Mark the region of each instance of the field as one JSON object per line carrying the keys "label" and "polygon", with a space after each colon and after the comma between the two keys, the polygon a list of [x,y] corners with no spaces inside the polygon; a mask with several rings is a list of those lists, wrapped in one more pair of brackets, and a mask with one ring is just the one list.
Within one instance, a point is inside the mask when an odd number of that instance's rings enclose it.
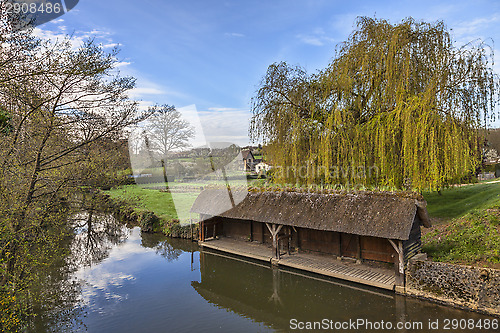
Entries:
{"label": "field", "polygon": [[137,211],[152,211],[158,216],[164,219],[172,219],[177,218],[177,214],[175,208],[171,194],[168,192],[162,192],[157,190],[145,189],[136,185],[125,185],[106,192],[113,198],[117,198],[127,202]]}

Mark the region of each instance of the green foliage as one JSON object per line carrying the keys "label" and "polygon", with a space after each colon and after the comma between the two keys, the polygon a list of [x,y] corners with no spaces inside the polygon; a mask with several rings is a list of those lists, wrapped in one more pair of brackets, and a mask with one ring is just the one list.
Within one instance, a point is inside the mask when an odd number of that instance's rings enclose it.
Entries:
{"label": "green foliage", "polygon": [[492,58],[489,47],[483,43],[470,44],[458,49],[454,47],[449,32],[442,22],[432,23],[416,22],[412,19],[407,19],[396,25],[380,20],[363,17],[358,20],[356,29],[345,42],[339,45],[336,56],[327,68],[314,75],[309,75],[299,67],[291,67],[285,63],[274,64],[269,67],[253,101],[253,115],[250,133],[254,139],[261,137],[267,142],[267,155],[276,169],[274,179],[279,182],[306,184],[320,183],[349,185],[356,184],[435,190],[474,171],[480,163],[480,136],[478,131],[482,121],[493,112],[495,97],[498,92],[498,81],[489,64]]}
{"label": "green foliage", "polygon": [[0,134],[4,134],[5,135],[9,133],[12,130],[11,119],[10,115],[7,113],[8,112],[1,107],[0,108]]}
{"label": "green foliage", "polygon": [[154,212],[159,217],[164,220],[168,220],[177,218],[177,215],[171,194],[168,192],[163,192],[156,190],[145,189],[135,185],[129,185],[127,186],[123,186],[106,191],[113,199],[116,198],[120,199],[127,203],[139,212],[147,211]]}
{"label": "green foliage", "polygon": [[58,41],[40,41],[31,35],[31,31],[16,32],[10,31],[2,11],[0,33],[0,130],[0,331],[61,331],[56,323],[44,327],[37,324],[40,318],[47,322],[56,315],[64,322],[61,311],[73,308],[76,297],[69,276],[65,262],[69,253],[69,241],[73,237],[66,210],[69,201],[77,198],[77,187],[86,186],[113,185],[120,177],[113,168],[123,167],[126,142],[121,137],[124,129],[145,119],[147,114],[138,111],[137,103],[128,99],[126,92],[134,87],[135,81],[132,77],[121,77],[113,70],[116,63],[116,52],[108,53],[91,39],[75,49],[69,37]]}
{"label": "green foliage", "polygon": [[160,232],[161,230],[161,222],[159,218],[152,212],[146,211],[139,213],[139,217],[138,219],[141,229],[142,232],[150,233],[155,232]]}
{"label": "green foliage", "polygon": [[463,218],[456,220],[443,230],[437,230],[424,236],[423,241],[424,245],[422,249],[437,261],[456,262],[460,263],[473,264],[483,262],[488,262],[494,264],[500,263],[500,243],[499,210],[493,211],[475,211],[468,214]]}

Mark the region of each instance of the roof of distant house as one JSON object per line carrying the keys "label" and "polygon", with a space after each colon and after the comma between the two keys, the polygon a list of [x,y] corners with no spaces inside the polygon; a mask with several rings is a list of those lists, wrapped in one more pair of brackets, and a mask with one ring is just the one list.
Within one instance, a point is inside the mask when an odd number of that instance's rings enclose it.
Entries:
{"label": "roof of distant house", "polygon": [[251,151],[249,150],[243,150],[241,151],[243,158],[243,159],[247,159],[249,154],[250,154],[253,160],[254,157]]}

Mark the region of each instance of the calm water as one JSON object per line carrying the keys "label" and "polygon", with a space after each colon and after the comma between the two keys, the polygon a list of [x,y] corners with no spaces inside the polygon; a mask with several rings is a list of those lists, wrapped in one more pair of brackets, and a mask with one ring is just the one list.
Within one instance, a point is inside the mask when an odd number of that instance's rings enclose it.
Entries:
{"label": "calm water", "polygon": [[[89,233],[74,245],[89,256],[98,255],[96,260],[82,260],[82,267],[76,273],[76,277],[84,282],[81,296],[85,315],[82,319],[88,332],[254,332],[297,331],[290,328],[290,320],[297,319],[296,323],[327,319],[336,322],[346,322],[364,319],[373,322],[390,322],[395,325],[398,321],[422,322],[423,329],[413,330],[383,330],[403,332],[437,332],[442,330],[445,319],[484,319],[488,317],[384,292],[296,271],[276,269],[264,264],[199,250],[195,243],[149,235],[141,235],[139,228],[108,228],[99,226],[95,234],[100,234],[99,247],[88,250]],[[440,330],[428,330],[429,319],[440,322]],[[377,331],[373,329],[366,330],[361,327],[350,331]],[[489,332],[475,329],[466,331]]]}

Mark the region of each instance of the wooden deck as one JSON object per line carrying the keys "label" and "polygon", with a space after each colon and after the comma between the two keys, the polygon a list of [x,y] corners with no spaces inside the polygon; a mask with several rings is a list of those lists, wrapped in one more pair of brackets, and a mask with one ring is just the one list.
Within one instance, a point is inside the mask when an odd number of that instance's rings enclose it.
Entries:
{"label": "wooden deck", "polygon": [[203,247],[268,262],[280,266],[284,266],[353,282],[371,286],[388,290],[394,290],[395,286],[395,275],[393,270],[373,267],[344,260],[338,260],[334,257],[302,253],[298,254],[284,255],[278,260],[272,257],[272,252],[271,248],[263,244],[240,241],[228,238],[220,238],[222,239],[208,241],[198,243]]}

